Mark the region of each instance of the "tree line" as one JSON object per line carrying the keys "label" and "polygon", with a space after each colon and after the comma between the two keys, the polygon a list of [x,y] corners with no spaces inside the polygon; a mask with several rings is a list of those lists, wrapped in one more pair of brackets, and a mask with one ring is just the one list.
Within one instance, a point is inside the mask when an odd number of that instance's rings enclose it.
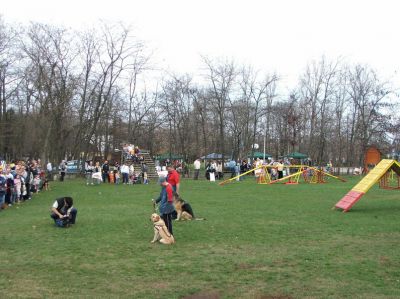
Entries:
{"label": "tree line", "polygon": [[[36,22],[26,26],[9,24],[0,18],[0,154],[9,159],[15,158],[34,157],[56,162],[62,159],[85,158],[92,156],[106,157],[124,143],[131,143],[149,150],[154,154],[165,152],[178,153],[190,160],[212,152],[223,153],[227,158],[242,159],[255,150],[254,144],[259,144],[261,152],[265,140],[266,152],[276,157],[295,151],[306,153],[317,163],[323,163],[331,159],[335,165],[361,165],[366,148],[374,143],[384,152],[397,152],[399,120],[393,111],[397,109],[398,96],[391,82],[382,80],[375,70],[367,65],[346,63],[340,60],[331,61],[325,58],[307,64],[296,85],[286,94],[282,94],[282,81],[279,74],[258,71],[254,66],[241,65],[230,59],[201,57],[204,66],[197,75],[169,73],[158,70],[145,43],[134,36],[134,32],[123,24],[98,23],[95,27],[80,31]],[[145,84],[148,73],[159,73],[160,80],[155,84]]]}

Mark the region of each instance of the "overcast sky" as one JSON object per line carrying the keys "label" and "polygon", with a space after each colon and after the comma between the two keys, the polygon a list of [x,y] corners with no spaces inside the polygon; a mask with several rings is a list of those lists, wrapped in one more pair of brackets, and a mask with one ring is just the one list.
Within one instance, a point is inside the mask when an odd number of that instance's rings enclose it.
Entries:
{"label": "overcast sky", "polygon": [[384,0],[377,1],[339,0],[258,1],[198,0],[153,0],[131,1],[115,0],[68,0],[63,1],[51,0],[3,0],[0,7],[0,12],[7,22],[17,22],[26,23],[30,21],[59,24],[69,27],[79,28],[92,25],[100,19],[119,21],[133,25],[137,36],[146,41],[148,46],[155,51],[154,59],[161,68],[177,72],[199,73],[201,65],[200,55],[232,58],[238,63],[252,64],[255,68],[270,72],[276,71],[284,80],[284,85],[293,87],[306,63],[323,55],[330,59],[342,57],[349,62],[367,63],[376,69],[386,79],[397,80],[400,66],[400,22],[398,1]]}

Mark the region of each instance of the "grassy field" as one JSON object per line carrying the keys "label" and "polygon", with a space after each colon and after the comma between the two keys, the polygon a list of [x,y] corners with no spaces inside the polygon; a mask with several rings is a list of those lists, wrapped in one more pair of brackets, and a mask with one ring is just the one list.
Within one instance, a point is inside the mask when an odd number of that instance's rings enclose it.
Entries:
{"label": "grassy field", "polygon": [[[150,199],[158,195],[160,189],[156,184],[131,186],[121,185],[86,186],[81,179],[52,184],[52,191],[38,194],[30,201],[0,212],[0,298],[16,297],[47,298],[264,298],[400,298],[400,195],[398,191],[381,190],[375,187],[347,214],[330,209],[360,178],[350,178],[346,184],[336,181],[321,185],[257,185],[249,178],[242,182],[221,186],[204,181],[183,180],[181,196],[190,203],[198,217],[206,217],[207,221],[174,222],[175,245],[150,244],[153,232],[149,217],[152,211]],[[69,229],[56,228],[49,216],[49,208],[57,196],[72,195],[78,210],[77,224]]]}

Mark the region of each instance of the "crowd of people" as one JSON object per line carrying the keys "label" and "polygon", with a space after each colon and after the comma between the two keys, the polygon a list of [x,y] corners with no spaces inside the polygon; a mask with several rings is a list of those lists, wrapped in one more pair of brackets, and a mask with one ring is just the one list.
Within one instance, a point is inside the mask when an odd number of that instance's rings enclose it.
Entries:
{"label": "crowd of people", "polygon": [[131,144],[124,144],[123,147],[123,156],[124,160],[131,160],[136,163],[143,162],[144,160],[144,158],[139,147]]}
{"label": "crowd of people", "polygon": [[140,169],[135,169],[133,164],[128,165],[125,161],[120,166],[116,161],[112,167],[106,159],[100,166],[100,162],[93,163],[93,161],[85,161],[85,167],[86,185],[96,185],[102,183],[121,184],[132,184],[130,185],[141,183],[148,184],[148,167],[145,162],[140,162]]}
{"label": "crowd of people", "polygon": [[49,172],[42,167],[40,159],[36,160],[20,161],[12,161],[8,163],[5,161],[0,161],[0,211],[15,204],[32,199],[32,195],[41,191],[49,189]]}

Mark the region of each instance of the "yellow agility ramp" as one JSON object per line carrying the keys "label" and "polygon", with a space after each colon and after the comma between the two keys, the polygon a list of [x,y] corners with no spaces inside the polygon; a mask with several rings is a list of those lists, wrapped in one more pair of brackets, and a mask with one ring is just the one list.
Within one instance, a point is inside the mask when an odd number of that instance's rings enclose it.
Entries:
{"label": "yellow agility ramp", "polygon": [[388,172],[392,170],[398,175],[400,175],[400,165],[397,161],[388,159],[383,159],[356,185],[335,205],[335,208],[343,209],[343,212],[347,212],[364,194]]}

